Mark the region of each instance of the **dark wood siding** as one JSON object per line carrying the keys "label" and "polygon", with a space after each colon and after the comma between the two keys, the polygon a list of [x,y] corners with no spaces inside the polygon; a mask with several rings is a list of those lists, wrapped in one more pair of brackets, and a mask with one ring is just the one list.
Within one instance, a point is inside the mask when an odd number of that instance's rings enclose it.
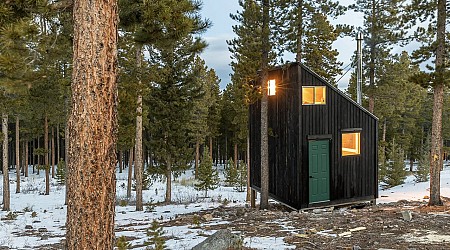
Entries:
{"label": "dark wood siding", "polygon": [[[277,68],[270,72],[270,79],[276,79],[278,88],[276,96],[269,97],[269,159],[270,177],[269,190],[272,197],[295,208],[303,208],[310,207],[308,184],[309,180],[308,163],[308,138],[323,137],[330,138],[330,200],[329,204],[336,204],[377,198],[377,119],[338,90],[327,83],[321,78],[302,65],[299,72],[296,63],[288,66]],[[250,107],[250,126],[251,164],[251,185],[259,190],[260,184],[260,105],[258,101]],[[341,143],[342,131],[346,129],[360,129],[361,135],[361,154],[357,156],[341,156]],[[326,86],[326,105],[301,105],[301,86]]]}

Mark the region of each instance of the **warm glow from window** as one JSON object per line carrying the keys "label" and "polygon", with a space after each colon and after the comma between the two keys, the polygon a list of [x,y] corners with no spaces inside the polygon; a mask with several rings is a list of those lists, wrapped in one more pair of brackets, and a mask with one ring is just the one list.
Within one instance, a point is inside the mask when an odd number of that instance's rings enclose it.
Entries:
{"label": "warm glow from window", "polygon": [[271,96],[275,95],[276,91],[276,82],[273,78],[272,80],[269,80],[268,83],[268,95]]}
{"label": "warm glow from window", "polygon": [[305,87],[302,87],[302,103],[303,105],[314,104],[326,104],[326,87],[324,86],[309,86]]}
{"label": "warm glow from window", "polygon": [[315,87],[315,104],[325,104],[326,92],[326,87],[324,86],[320,87]]}
{"label": "warm glow from window", "polygon": [[359,131],[354,133],[343,133],[342,136],[342,156],[359,155],[360,153],[360,135]]}

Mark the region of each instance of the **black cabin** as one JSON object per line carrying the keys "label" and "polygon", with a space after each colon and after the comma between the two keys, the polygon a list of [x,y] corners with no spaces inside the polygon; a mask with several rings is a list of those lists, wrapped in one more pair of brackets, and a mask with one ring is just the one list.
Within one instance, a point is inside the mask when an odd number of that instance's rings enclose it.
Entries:
{"label": "black cabin", "polygon": [[[378,196],[377,169],[377,118],[339,90],[302,64],[292,63],[269,70],[268,122],[269,146],[269,191],[270,197],[296,209],[301,209],[322,206],[327,206],[375,200]],[[260,100],[249,107],[250,117],[249,123],[250,137],[250,184],[253,189],[260,191],[260,134]],[[276,94],[269,86],[275,85]]]}

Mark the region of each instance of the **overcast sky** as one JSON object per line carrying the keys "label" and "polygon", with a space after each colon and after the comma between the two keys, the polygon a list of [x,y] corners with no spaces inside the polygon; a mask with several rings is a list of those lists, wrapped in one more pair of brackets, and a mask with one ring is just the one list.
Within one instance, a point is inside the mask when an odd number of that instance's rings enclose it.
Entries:
{"label": "overcast sky", "polygon": [[[209,46],[202,55],[204,59],[209,67],[215,69],[221,80],[220,86],[223,90],[230,81],[230,74],[232,73],[230,65],[231,60],[226,41],[232,39],[235,35],[232,30],[232,25],[237,24],[229,17],[230,13],[236,13],[240,8],[237,0],[203,0],[203,7],[202,14],[203,18],[207,18],[211,21],[213,25],[207,32],[203,34],[203,38],[208,42]],[[338,59],[343,63],[343,67],[349,65],[351,56],[356,48],[356,42],[354,38],[347,37],[345,38],[339,38],[334,44],[334,48],[338,49],[339,55]],[[335,23],[343,23],[353,25],[357,27],[363,25],[363,19],[361,14],[352,12],[332,22]],[[338,82],[340,89],[345,89],[348,84],[350,72]],[[354,3],[352,0],[340,0],[341,4],[346,5]],[[295,61],[295,57],[288,55],[286,59],[290,61]]]}

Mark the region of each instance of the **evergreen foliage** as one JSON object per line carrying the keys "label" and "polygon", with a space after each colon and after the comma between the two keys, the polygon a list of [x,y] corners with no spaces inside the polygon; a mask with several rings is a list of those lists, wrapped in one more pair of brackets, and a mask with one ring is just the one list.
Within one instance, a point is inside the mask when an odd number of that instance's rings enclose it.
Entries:
{"label": "evergreen foliage", "polygon": [[429,132],[421,148],[421,155],[419,156],[417,170],[414,174],[416,178],[416,182],[425,182],[429,180],[430,166],[430,150],[431,138]]}
{"label": "evergreen foliage", "polygon": [[123,250],[130,249],[131,247],[131,243],[128,242],[125,236],[120,236],[117,240],[116,245],[118,249],[119,250]]}
{"label": "evergreen foliage", "polygon": [[244,162],[240,162],[238,169],[238,175],[236,183],[236,190],[240,192],[244,192],[245,191],[245,187],[247,187],[247,173],[248,167],[246,163]]}
{"label": "evergreen foliage", "polygon": [[404,178],[405,180],[406,174],[404,160],[404,152],[400,146],[396,143],[395,139],[393,139],[388,150],[388,159],[386,176],[385,181],[388,187],[396,186],[404,183]]}
{"label": "evergreen foliage", "polygon": [[155,250],[162,250],[167,249],[165,245],[166,241],[164,237],[164,233],[163,229],[159,223],[155,220],[153,220],[151,226],[148,228],[146,233],[149,238],[145,243],[147,245],[153,245]]}
{"label": "evergreen foliage", "polygon": [[238,182],[238,171],[236,167],[235,166],[234,162],[231,157],[227,163],[225,170],[225,181],[229,187],[235,187],[237,182]]}
{"label": "evergreen foliage", "polygon": [[217,186],[219,183],[219,176],[217,170],[213,167],[213,163],[212,160],[207,152],[208,152],[207,148],[204,153],[200,164],[198,170],[198,180],[196,184],[195,182],[195,189],[201,191],[205,191],[205,197],[207,197],[207,194],[208,190],[212,190],[217,188]]}
{"label": "evergreen foliage", "polygon": [[64,185],[66,182],[66,165],[64,160],[63,162],[62,158],[58,163],[57,165],[56,174],[56,178],[59,185]]}

